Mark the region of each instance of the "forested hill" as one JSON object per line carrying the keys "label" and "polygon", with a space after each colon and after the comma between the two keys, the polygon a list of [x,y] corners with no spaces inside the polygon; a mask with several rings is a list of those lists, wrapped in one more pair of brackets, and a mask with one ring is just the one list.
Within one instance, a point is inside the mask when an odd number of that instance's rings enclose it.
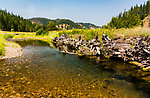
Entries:
{"label": "forested hill", "polygon": [[85,29],[87,28],[88,29],[102,28],[99,26],[97,26],[91,23],[77,23],[80,25]]}
{"label": "forested hill", "polygon": [[[113,17],[110,22],[111,23],[107,23],[109,24],[103,26],[103,28],[117,28],[115,29],[122,28],[131,28],[135,26],[144,26],[145,22],[146,21],[144,21],[146,17],[150,15],[150,0],[147,1],[147,2],[142,5],[138,6],[138,5],[131,7],[132,8],[128,11],[124,11],[124,12],[119,14],[117,17]],[[148,24],[150,24],[149,22]]]}
{"label": "forested hill", "polygon": [[7,31],[15,31],[28,32],[32,32],[36,30],[34,29],[36,25],[37,24],[32,24],[32,22],[26,19],[22,19],[24,18],[19,16],[20,15],[15,15],[12,13],[10,13],[5,10],[0,10],[0,30]]}
{"label": "forested hill", "polygon": [[84,29],[82,28],[87,29],[93,29],[100,28],[100,27],[90,23],[76,23],[68,19],[61,19],[51,20],[51,19],[36,17],[38,18],[32,18],[28,20],[33,21],[31,22],[35,23],[39,25],[46,25],[50,22],[48,21],[54,21],[59,29],[67,29],[67,30],[76,28],[77,29]]}

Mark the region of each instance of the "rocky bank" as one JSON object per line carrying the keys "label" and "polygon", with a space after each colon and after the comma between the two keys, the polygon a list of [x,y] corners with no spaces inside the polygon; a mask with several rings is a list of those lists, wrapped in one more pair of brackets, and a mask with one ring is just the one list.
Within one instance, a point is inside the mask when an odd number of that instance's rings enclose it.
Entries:
{"label": "rocky bank", "polygon": [[103,42],[101,43],[99,40],[98,36],[94,39],[91,41],[86,40],[82,40],[81,36],[79,36],[79,39],[76,39],[68,38],[68,35],[63,35],[58,38],[59,37],[55,37],[53,40],[53,42],[56,48],[57,48],[62,52],[72,54],[77,54],[81,56],[85,55],[94,56],[103,56],[109,58],[120,58],[126,62],[137,62],[136,65],[137,65],[143,69],[143,70],[150,71],[150,37],[131,37],[127,38],[121,37],[115,37],[114,39],[110,39],[107,35],[108,34],[103,34],[102,37]]}

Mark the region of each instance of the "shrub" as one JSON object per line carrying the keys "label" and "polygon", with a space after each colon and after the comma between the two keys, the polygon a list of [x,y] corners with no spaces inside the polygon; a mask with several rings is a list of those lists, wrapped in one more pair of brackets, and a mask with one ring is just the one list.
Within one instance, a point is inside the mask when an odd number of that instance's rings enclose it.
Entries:
{"label": "shrub", "polygon": [[41,29],[37,30],[36,35],[48,35],[49,31],[48,33],[48,29],[44,30],[42,27]]}
{"label": "shrub", "polygon": [[46,31],[45,29],[42,33],[42,35],[48,35],[49,32],[47,28]]}
{"label": "shrub", "polygon": [[42,27],[40,30],[39,28],[36,32],[36,35],[42,35],[42,33],[44,30]]}

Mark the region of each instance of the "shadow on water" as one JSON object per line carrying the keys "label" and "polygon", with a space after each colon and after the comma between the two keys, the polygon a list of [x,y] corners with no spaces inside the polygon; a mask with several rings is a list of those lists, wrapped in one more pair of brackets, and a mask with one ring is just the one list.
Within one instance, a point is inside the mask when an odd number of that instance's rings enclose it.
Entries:
{"label": "shadow on water", "polygon": [[[16,91],[16,93],[18,88],[18,93],[23,93],[29,96],[31,92],[35,93],[39,92],[39,95],[43,95],[43,93],[48,94],[50,93],[53,96],[59,97],[60,94],[63,97],[73,97],[71,96],[78,97],[80,96],[85,97],[126,97],[135,98],[139,97],[139,98],[143,97],[145,98],[150,97],[150,72],[144,72],[140,71],[137,67],[130,64],[123,63],[122,61],[118,60],[107,59],[100,57],[82,57],[75,55],[71,55],[60,53],[57,49],[49,47],[49,44],[42,41],[36,40],[27,40],[23,41],[17,41],[23,48],[24,53],[22,57],[11,59],[0,61],[1,66],[0,67],[0,73],[2,74],[0,77],[0,84],[4,86],[0,86],[0,93],[6,93],[1,89],[6,87],[7,89],[8,84],[6,84],[6,80],[1,80],[1,78],[7,79],[7,82],[12,85],[11,89]],[[19,82],[17,81],[21,81],[23,87],[18,87]],[[8,70],[8,72],[4,72],[4,70]],[[23,81],[20,79],[27,79]],[[41,96],[35,95],[39,98]],[[10,74],[13,77],[9,77]],[[31,81],[34,82],[35,83],[31,83]],[[18,84],[13,84],[17,82]]]}
{"label": "shadow on water", "polygon": [[[141,91],[145,94],[146,94],[148,98],[150,98],[150,73],[148,72],[142,72],[139,68],[139,67],[129,64],[125,63],[123,63],[123,60],[117,59],[111,58],[113,59],[99,61],[97,64],[96,68],[98,68],[102,69],[102,70],[107,72],[111,72],[113,74],[109,77],[116,79],[117,80],[125,81],[133,83],[135,88],[137,89],[135,90]],[[143,78],[147,77],[149,78],[147,79],[143,79]]]}

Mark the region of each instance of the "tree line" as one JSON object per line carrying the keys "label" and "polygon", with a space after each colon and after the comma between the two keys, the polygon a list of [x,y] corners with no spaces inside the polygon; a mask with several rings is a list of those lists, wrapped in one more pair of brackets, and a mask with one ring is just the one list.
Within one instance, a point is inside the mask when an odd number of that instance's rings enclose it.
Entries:
{"label": "tree line", "polygon": [[53,21],[50,21],[48,25],[40,25],[33,23],[29,20],[28,19],[24,19],[24,18],[18,15],[14,15],[13,13],[7,12],[7,10],[0,10],[0,30],[4,31],[8,31],[23,32],[36,32],[38,36],[39,35],[40,35],[48,33],[48,31],[57,30],[56,25]]}
{"label": "tree line", "polygon": [[30,21],[26,19],[22,19],[24,18],[18,15],[15,15],[12,13],[7,12],[7,10],[0,10],[0,29],[4,31],[12,31],[27,32],[31,32],[35,31],[36,24],[35,24]]}
{"label": "tree line", "polygon": [[147,2],[142,5],[138,6],[138,5],[131,7],[132,8],[128,11],[124,11],[124,12],[119,14],[117,17],[113,17],[109,23],[108,24],[103,26],[103,28],[117,28],[115,29],[124,28],[131,28],[135,26],[139,26],[139,25],[143,26],[143,22],[142,20],[149,15],[150,15],[150,0],[147,1]]}

